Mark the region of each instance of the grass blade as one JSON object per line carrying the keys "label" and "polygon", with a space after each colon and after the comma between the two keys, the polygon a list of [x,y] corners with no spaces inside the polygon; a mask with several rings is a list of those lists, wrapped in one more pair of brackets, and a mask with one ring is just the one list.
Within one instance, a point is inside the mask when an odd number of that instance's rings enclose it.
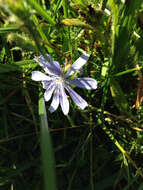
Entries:
{"label": "grass blade", "polygon": [[48,126],[47,117],[45,106],[45,103],[42,95],[40,92],[39,103],[39,114],[40,118],[41,134],[40,140],[41,146],[42,158],[43,170],[44,176],[45,190],[56,190],[56,178],[55,180],[54,158],[53,153],[51,140]]}
{"label": "grass blade", "polygon": [[0,30],[0,34],[3,34],[12,32],[19,31],[20,26],[16,25],[18,26],[13,26],[1,27]]}
{"label": "grass blade", "polygon": [[47,12],[34,0],[27,0],[28,4],[32,6],[32,8],[33,8],[46,20],[50,23],[50,24],[55,25],[55,22]]}

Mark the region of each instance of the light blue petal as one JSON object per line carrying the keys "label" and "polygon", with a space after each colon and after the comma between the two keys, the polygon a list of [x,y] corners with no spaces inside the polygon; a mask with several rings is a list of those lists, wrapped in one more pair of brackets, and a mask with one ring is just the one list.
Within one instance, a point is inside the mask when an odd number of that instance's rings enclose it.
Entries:
{"label": "light blue petal", "polygon": [[52,95],[54,90],[55,90],[56,86],[54,82],[51,82],[46,90],[44,94],[45,101],[49,101]]}
{"label": "light blue petal", "polygon": [[82,109],[83,109],[88,106],[87,102],[78,94],[68,86],[65,87],[71,97],[75,104],[81,108]]}
{"label": "light blue petal", "polygon": [[44,89],[46,89],[50,86],[48,85],[54,80],[49,80],[51,81],[42,81],[42,85]]}
{"label": "light blue petal", "polygon": [[59,86],[60,98],[60,103],[62,110],[65,116],[66,115],[67,115],[69,111],[69,102],[66,94],[64,89],[63,85],[61,85]]}
{"label": "light blue petal", "polygon": [[[61,69],[60,65],[57,61],[53,61],[52,58],[49,54],[46,54],[45,57],[41,55],[42,56],[37,57],[36,56],[34,60],[39,63],[42,68],[43,66],[43,68],[47,74],[48,73],[50,75],[60,76],[61,74]],[[46,58],[47,56],[47,60]]]}
{"label": "light blue petal", "polygon": [[39,71],[32,71],[32,80],[36,81],[40,81],[47,80],[47,81],[51,80],[51,77],[48,76]]}
{"label": "light blue petal", "polygon": [[69,70],[65,75],[65,77],[71,76],[73,74],[77,71],[81,69],[83,66],[88,60],[90,56],[90,55],[85,52],[72,64],[72,65]]}
{"label": "light blue petal", "polygon": [[84,88],[89,90],[90,89],[96,89],[97,87],[97,81],[96,80],[92,78],[85,77],[83,78],[77,78],[70,80],[66,80],[71,84],[72,84],[81,88]]}
{"label": "light blue petal", "polygon": [[51,113],[55,111],[55,109],[56,111],[59,105],[59,90],[58,86],[55,90],[53,97],[52,102],[50,106],[49,110]]}

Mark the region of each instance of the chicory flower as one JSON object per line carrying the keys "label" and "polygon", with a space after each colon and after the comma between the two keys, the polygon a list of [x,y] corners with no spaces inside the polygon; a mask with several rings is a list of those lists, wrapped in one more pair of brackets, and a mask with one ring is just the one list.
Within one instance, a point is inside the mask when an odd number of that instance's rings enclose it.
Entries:
{"label": "chicory flower", "polygon": [[68,71],[64,75],[61,68],[59,63],[58,62],[53,60],[51,56],[48,54],[45,55],[49,58],[49,61],[43,56],[42,55],[37,58],[35,58],[35,61],[39,63],[42,68],[43,66],[43,68],[48,75],[41,73],[43,72],[37,71],[33,71],[32,74],[32,80],[37,81],[41,81],[44,89],[45,89],[44,97],[45,101],[49,101],[53,95],[52,101],[49,110],[50,112],[54,112],[58,107],[60,103],[60,105],[65,116],[66,115],[67,115],[69,111],[69,101],[66,94],[65,90],[67,91],[76,105],[83,109],[88,106],[87,102],[69,86],[70,84],[81,88],[90,89],[96,89],[97,87],[97,82],[95,79],[86,77],[80,78],[69,79],[68,77],[72,75],[76,72],[79,71],[88,60],[90,55],[88,55],[85,51],[71,66]]}

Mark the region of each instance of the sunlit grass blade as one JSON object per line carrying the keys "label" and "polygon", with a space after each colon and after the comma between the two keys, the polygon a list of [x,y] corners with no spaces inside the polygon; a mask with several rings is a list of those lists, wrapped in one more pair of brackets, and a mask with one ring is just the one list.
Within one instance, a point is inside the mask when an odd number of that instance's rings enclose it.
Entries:
{"label": "sunlit grass blade", "polygon": [[40,15],[51,24],[54,25],[55,23],[54,19],[38,4],[35,0],[27,0],[28,4],[32,6],[32,8],[34,8],[39,14]]}
{"label": "sunlit grass blade", "polygon": [[51,47],[52,47],[48,39],[47,38],[47,37],[43,30],[41,25],[39,24],[39,20],[38,19],[35,14],[34,16],[33,14],[32,18],[35,25],[42,39],[42,41],[46,43],[45,47],[46,47],[49,53],[51,53],[53,51]]}
{"label": "sunlit grass blade", "polygon": [[1,27],[0,30],[0,34],[3,34],[11,32],[19,31],[19,26],[16,26],[12,25],[14,26]]}
{"label": "sunlit grass blade", "polygon": [[44,98],[43,98],[41,93],[40,92],[39,103],[39,112],[40,122],[41,130],[40,128],[41,133],[40,136],[41,150],[42,156],[43,172],[44,176],[45,190],[56,190],[55,168],[55,164],[54,159],[52,146],[51,139],[49,131],[47,117],[45,105]]}
{"label": "sunlit grass blade", "polygon": [[128,70],[117,73],[113,76],[117,76],[115,77],[121,76],[127,74],[131,72],[137,71],[138,69],[142,69],[143,67],[142,65],[141,67],[137,68],[128,69]]}

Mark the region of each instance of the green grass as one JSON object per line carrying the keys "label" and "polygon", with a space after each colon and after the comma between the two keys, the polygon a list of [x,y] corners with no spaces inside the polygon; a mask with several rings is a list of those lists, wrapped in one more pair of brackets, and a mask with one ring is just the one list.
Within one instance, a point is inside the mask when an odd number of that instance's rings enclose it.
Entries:
{"label": "green grass", "polygon": [[[143,157],[143,105],[141,101],[143,89],[142,79],[143,57],[142,47],[143,37],[143,4],[141,0],[136,1],[106,0],[74,0],[70,1],[62,0],[53,0],[49,1],[43,0],[0,0],[0,189],[5,190],[64,190],[106,190],[110,189],[117,190],[143,190]],[[83,70],[83,76],[95,78],[98,82],[98,89],[85,91],[76,87],[76,91],[88,102],[89,106],[84,110],[80,110],[70,99],[70,111],[67,117],[64,116],[60,108],[55,112],[51,114],[48,110],[50,102],[44,104],[43,99],[43,90],[40,83],[31,80],[31,71],[38,70],[44,72],[34,60],[34,56],[38,56],[47,52],[64,67],[64,62],[73,63],[81,54],[84,50],[91,54],[90,58]],[[136,104],[137,94],[140,98]]]}

